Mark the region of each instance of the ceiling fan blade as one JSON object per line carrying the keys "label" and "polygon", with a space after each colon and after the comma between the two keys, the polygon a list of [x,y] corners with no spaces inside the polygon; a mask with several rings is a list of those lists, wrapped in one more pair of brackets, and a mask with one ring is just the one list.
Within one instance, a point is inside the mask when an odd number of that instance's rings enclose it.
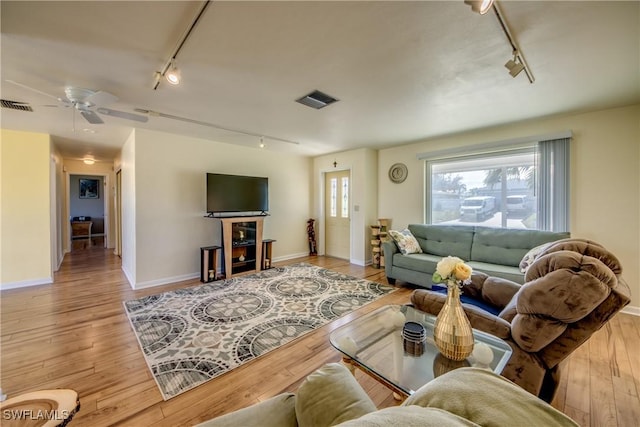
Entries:
{"label": "ceiling fan blade", "polygon": [[88,110],[81,110],[80,113],[89,123],[94,124],[103,124],[104,122],[94,111]]}
{"label": "ceiling fan blade", "polygon": [[4,80],[7,82],[17,86],[28,90],[54,99],[64,104],[68,105],[69,101],[42,91],[39,90],[18,82],[11,80]]}
{"label": "ceiling fan blade", "polygon": [[118,99],[118,97],[110,93],[103,91],[98,91],[86,97],[84,101],[92,104],[98,106],[104,106],[109,105],[115,103]]}
{"label": "ceiling fan blade", "polygon": [[146,123],[149,117],[141,115],[122,111],[105,108],[98,108],[97,111],[102,114],[115,117]]}

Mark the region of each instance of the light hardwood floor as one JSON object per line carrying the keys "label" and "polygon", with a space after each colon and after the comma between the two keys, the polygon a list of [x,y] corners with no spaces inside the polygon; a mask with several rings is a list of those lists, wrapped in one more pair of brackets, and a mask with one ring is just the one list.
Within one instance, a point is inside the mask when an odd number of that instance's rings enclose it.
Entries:
{"label": "light hardwood floor", "polygon": [[[308,335],[203,385],[164,402],[145,362],[122,306],[124,300],[200,284],[195,280],[137,291],[132,291],[120,267],[120,259],[102,248],[68,253],[53,284],[1,292],[1,362],[0,387],[11,397],[24,392],[50,388],[72,388],[79,392],[82,407],[71,426],[129,425],[134,426],[169,426],[190,425],[259,402],[284,391],[294,391],[305,376],[325,363],[339,361],[340,357],[328,342],[328,334],[339,325],[385,304],[408,302],[412,287],[399,286],[399,290],[319,329]],[[568,359],[567,371],[554,405],[584,426],[635,426],[640,417],[640,318],[620,313]],[[304,261],[358,277],[386,283],[383,270],[353,265],[341,260],[324,257],[304,257],[287,263]],[[379,407],[395,405],[391,391],[358,371],[355,375]]]}

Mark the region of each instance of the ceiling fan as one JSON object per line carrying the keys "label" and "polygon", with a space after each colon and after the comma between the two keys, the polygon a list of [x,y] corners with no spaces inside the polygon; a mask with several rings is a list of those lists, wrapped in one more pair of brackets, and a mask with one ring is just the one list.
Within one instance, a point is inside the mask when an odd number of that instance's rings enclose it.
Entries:
{"label": "ceiling fan", "polygon": [[105,115],[144,123],[148,121],[148,117],[144,115],[136,114],[109,108],[105,106],[115,103],[118,99],[115,95],[104,91],[97,91],[89,89],[71,86],[65,87],[65,97],[58,97],[23,84],[12,80],[6,80],[7,82],[40,94],[57,100],[62,106],[75,108],[83,117],[88,122],[92,124],[103,124],[104,122],[98,113]]}

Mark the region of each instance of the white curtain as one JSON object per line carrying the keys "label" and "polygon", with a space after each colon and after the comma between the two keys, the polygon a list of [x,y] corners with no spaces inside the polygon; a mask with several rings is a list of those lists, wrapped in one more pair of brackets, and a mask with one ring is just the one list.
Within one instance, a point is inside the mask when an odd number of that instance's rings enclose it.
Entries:
{"label": "white curtain", "polygon": [[569,231],[570,182],[570,138],[562,138],[553,140],[539,141],[537,148],[537,190],[538,194],[537,199],[538,206],[537,213],[537,228],[541,230],[558,231]]}

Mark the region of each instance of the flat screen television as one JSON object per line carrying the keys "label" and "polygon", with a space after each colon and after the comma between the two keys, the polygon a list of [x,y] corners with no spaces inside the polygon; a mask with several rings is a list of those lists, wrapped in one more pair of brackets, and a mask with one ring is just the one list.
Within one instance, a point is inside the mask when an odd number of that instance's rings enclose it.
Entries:
{"label": "flat screen television", "polygon": [[259,177],[210,173],[206,173],[207,209],[208,214],[257,212],[267,213],[269,207],[268,198],[268,178],[264,177]]}

